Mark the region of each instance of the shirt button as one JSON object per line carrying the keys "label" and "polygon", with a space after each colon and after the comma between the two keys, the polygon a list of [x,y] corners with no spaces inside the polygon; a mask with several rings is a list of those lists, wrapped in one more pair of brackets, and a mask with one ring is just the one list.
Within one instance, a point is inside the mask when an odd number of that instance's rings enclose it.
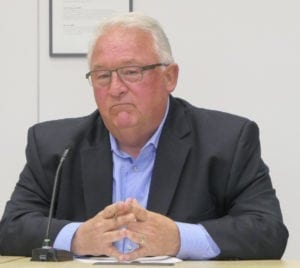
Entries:
{"label": "shirt button", "polygon": [[133,166],[133,169],[136,173],[138,171],[138,167],[137,166]]}
{"label": "shirt button", "polygon": [[132,246],[130,245],[128,245],[127,248],[130,252],[132,250]]}

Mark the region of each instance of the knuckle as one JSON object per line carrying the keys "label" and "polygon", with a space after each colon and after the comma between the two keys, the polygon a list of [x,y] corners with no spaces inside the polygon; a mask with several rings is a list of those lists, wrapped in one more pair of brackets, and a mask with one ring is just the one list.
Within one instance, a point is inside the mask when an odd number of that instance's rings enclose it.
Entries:
{"label": "knuckle", "polygon": [[93,225],[93,228],[98,231],[102,229],[103,229],[103,221],[95,221]]}

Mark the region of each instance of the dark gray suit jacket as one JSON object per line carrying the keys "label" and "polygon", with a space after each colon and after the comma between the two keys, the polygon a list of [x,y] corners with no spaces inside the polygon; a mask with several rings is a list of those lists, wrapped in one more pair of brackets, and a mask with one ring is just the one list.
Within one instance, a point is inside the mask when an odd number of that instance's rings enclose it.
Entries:
{"label": "dark gray suit jacket", "polygon": [[[268,173],[268,169],[261,159],[258,128],[256,124],[244,118],[220,112],[196,108],[182,100],[171,97],[169,113],[163,128],[156,155],[147,208],[165,215],[176,221],[191,223],[202,223],[222,251],[218,258],[262,259],[280,258],[284,251],[289,233],[283,223],[279,204]],[[86,221],[112,202],[112,157],[108,132],[97,110],[88,117],[52,121],[38,124],[29,129],[26,153],[27,162],[5,211],[0,227],[0,253],[10,255],[31,255],[31,249],[41,246],[45,233],[54,177],[60,156],[65,147],[71,145],[72,149],[63,166],[50,234],[53,241],[63,226],[74,221]]]}

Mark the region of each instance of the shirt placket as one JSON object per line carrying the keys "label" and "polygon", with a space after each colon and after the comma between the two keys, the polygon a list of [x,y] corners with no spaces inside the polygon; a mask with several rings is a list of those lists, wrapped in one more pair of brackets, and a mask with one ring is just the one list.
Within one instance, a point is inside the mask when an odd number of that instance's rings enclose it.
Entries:
{"label": "shirt placket", "polygon": [[[130,163],[127,167],[125,172],[124,173],[124,183],[131,183],[132,177],[135,177],[135,174],[138,170],[138,165],[136,160],[131,159]],[[134,250],[138,247],[138,245],[132,241],[126,238],[124,240],[123,248],[123,252],[125,253],[130,252]],[[130,190],[132,190],[128,187],[127,187],[122,188],[127,190],[124,192],[124,196],[122,196],[123,200],[125,200],[130,197],[134,197]]]}

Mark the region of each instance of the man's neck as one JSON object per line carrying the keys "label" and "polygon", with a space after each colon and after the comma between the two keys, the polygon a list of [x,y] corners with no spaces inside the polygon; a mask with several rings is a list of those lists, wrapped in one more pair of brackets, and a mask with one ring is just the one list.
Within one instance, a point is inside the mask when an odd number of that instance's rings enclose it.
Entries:
{"label": "man's neck", "polygon": [[134,129],[123,129],[122,131],[118,131],[113,136],[112,132],[110,135],[115,139],[118,149],[126,153],[135,158],[139,155],[140,151],[151,138],[153,143],[157,148],[159,138],[164,124],[169,110],[169,100],[164,114],[160,120],[151,128],[147,124],[143,127],[138,129],[132,128]]}
{"label": "man's neck", "polygon": [[119,150],[120,150],[126,153],[134,158],[137,158],[140,152],[143,147],[148,141],[156,130],[156,129],[151,132],[143,134],[143,136],[141,132],[127,133],[123,136],[119,136],[116,140],[118,145]]}

